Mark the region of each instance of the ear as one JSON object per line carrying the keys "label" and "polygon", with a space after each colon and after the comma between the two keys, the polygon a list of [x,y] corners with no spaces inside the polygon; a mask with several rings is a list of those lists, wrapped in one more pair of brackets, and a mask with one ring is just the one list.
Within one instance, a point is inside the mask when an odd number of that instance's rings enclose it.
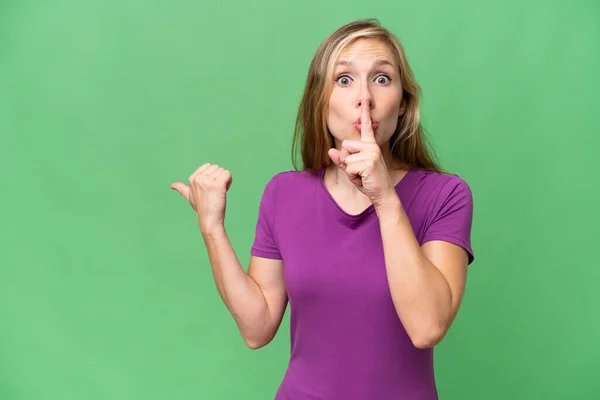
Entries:
{"label": "ear", "polygon": [[402,100],[399,109],[398,115],[399,117],[403,115],[405,115],[404,114],[406,110],[406,102],[403,98]]}

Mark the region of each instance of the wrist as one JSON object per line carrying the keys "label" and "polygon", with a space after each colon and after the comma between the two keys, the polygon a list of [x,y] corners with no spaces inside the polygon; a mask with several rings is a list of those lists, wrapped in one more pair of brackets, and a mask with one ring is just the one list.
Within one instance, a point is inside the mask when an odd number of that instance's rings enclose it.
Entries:
{"label": "wrist", "polygon": [[225,234],[225,228],[223,224],[213,224],[199,223],[200,227],[201,234],[206,238],[215,238],[219,236],[221,236]]}
{"label": "wrist", "polygon": [[375,210],[380,217],[382,214],[397,213],[400,209],[402,205],[398,196],[395,190],[381,197],[381,199],[374,204]]}

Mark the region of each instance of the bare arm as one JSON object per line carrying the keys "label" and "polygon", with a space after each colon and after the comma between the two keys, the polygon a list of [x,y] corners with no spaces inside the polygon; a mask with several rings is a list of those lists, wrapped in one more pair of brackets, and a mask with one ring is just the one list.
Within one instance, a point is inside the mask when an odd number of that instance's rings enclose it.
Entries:
{"label": "bare arm", "polygon": [[283,261],[251,256],[248,274],[244,271],[237,257],[224,228],[202,232],[208,253],[216,285],[221,297],[234,319],[246,344],[253,349],[257,349],[266,345],[273,339],[279,327],[284,314],[287,303],[287,294],[283,279]]}
{"label": "bare arm", "polygon": [[397,312],[414,345],[419,348],[432,347],[443,339],[458,312],[465,288],[468,257],[464,249],[453,244],[441,241],[431,241],[420,247],[399,199],[395,197],[388,203],[378,209],[385,256],[386,270],[393,301]]}
{"label": "bare arm", "polygon": [[287,293],[284,285],[282,261],[256,257],[251,258],[248,273],[242,268],[224,228],[224,221],[226,205],[226,193],[231,186],[232,180],[230,172],[217,165],[205,163],[189,177],[189,187],[181,182],[175,182],[170,186],[189,201],[197,215],[200,228],[207,250],[217,288],[226,306],[233,316],[243,338],[250,348],[257,349],[269,343],[275,335],[280,325],[287,303]]}

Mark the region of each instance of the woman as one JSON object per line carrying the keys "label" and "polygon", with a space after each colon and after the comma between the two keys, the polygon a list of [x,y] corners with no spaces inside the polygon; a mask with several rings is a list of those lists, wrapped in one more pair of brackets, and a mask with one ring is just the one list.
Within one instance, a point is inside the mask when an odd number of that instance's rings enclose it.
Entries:
{"label": "woman", "polygon": [[289,300],[291,311],[291,359],[275,399],[380,400],[437,399],[432,348],[443,339],[457,313],[465,287],[467,266],[474,260],[470,239],[472,216],[472,196],[468,184],[458,176],[442,172],[426,148],[420,125],[417,85],[397,39],[374,20],[360,20],[341,27],[321,44],[310,66],[296,126],[295,143],[301,146],[302,168],[279,173],[269,181],[262,196],[248,273],[243,270],[224,230],[226,193],[232,181],[230,173],[217,165],[204,164],[189,177],[190,187],[178,182],[172,185],[196,210],[218,289],[248,346],[257,349],[269,343],[276,333]]}

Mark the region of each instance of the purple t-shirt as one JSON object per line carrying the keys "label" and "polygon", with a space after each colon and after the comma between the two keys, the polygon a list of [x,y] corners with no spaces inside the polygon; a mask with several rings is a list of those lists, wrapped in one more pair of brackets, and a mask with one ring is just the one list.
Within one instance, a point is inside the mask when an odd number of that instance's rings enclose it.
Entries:
{"label": "purple t-shirt", "polygon": [[[291,355],[287,370],[276,395],[276,400],[298,400],[311,399],[334,400],[437,400],[432,349],[419,349],[413,346],[399,319],[393,304],[387,280],[382,242],[377,215],[372,205],[357,216],[349,214],[339,207],[323,183],[324,168],[317,174],[301,171],[288,171],[277,174],[267,184],[260,203],[256,235],[250,254],[257,256],[283,260],[285,284],[288,292],[290,312]],[[462,246],[469,253],[469,264],[474,260],[470,242],[473,207],[471,191],[467,183],[458,176],[413,169],[409,171],[397,185],[396,190],[420,244],[432,240],[442,240]]]}

